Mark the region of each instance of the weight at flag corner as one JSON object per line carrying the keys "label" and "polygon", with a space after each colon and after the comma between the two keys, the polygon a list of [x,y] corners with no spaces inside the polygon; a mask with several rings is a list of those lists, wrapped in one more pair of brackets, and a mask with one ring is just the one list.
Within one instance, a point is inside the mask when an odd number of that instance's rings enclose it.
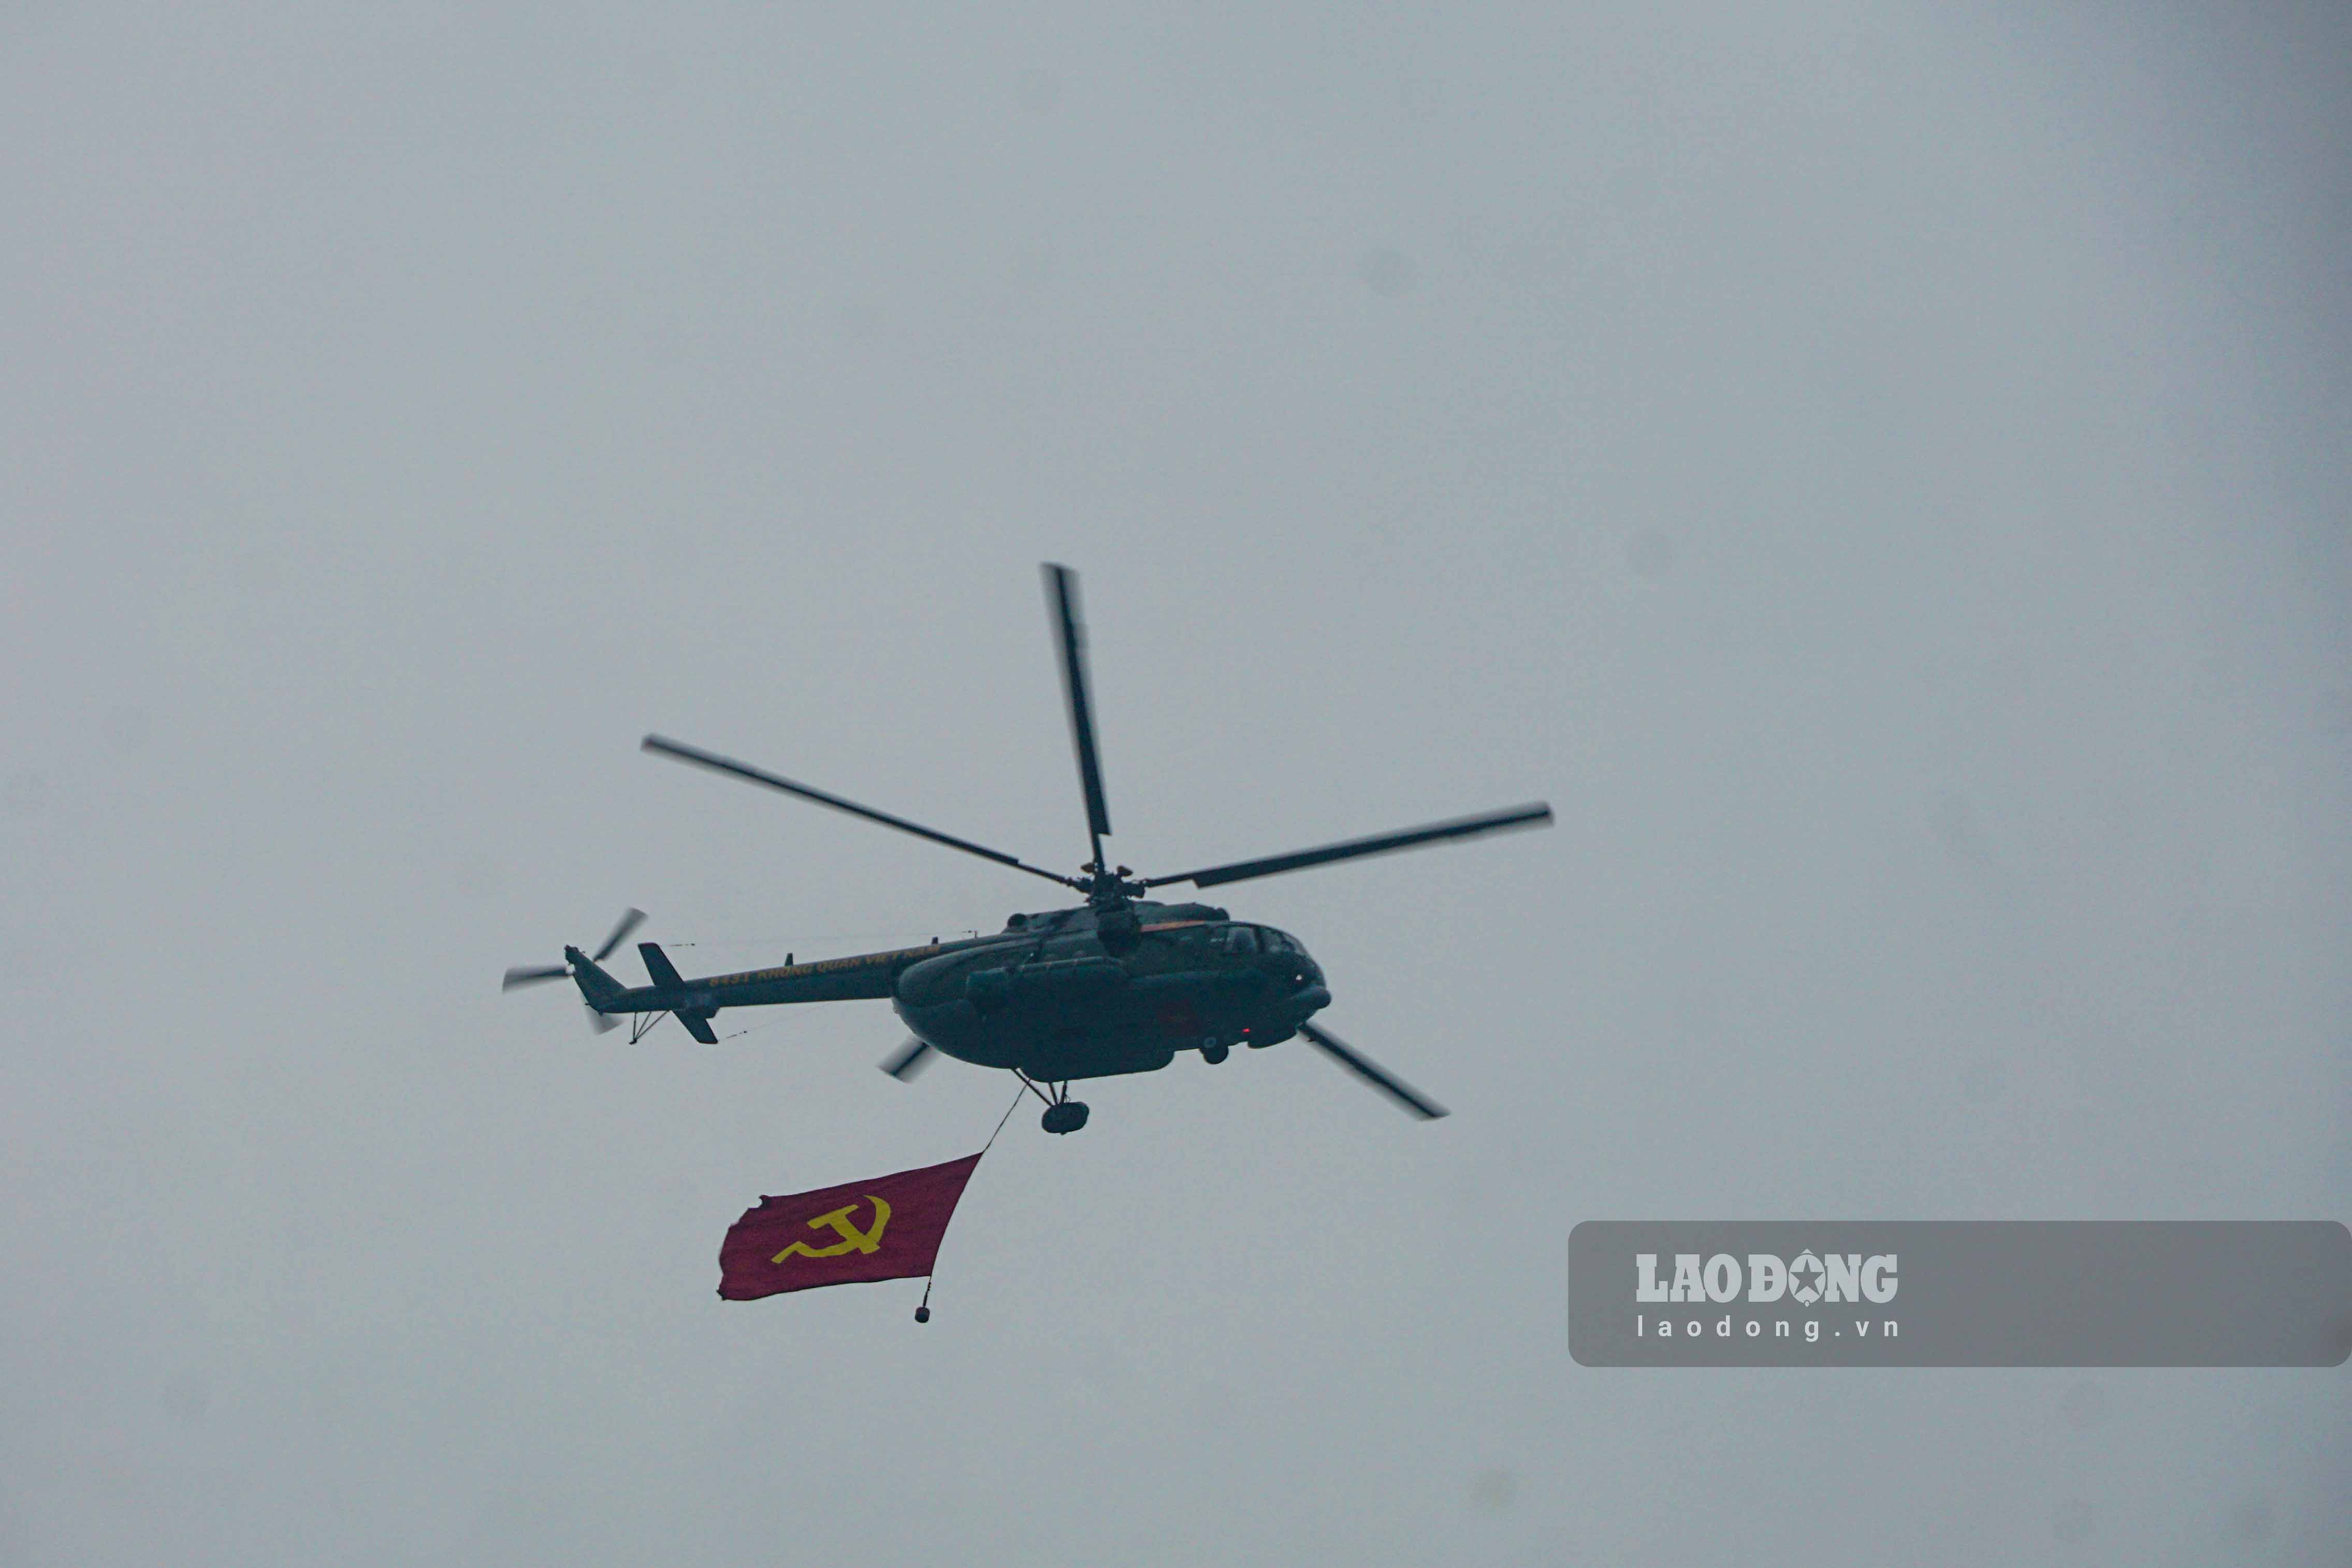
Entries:
{"label": "weight at flag corner", "polygon": [[719,1296],[729,1300],[748,1300],[812,1288],[929,1275],[956,1205],[981,1157],[978,1153],[936,1165],[798,1194],[764,1197],[730,1227],[720,1247]]}

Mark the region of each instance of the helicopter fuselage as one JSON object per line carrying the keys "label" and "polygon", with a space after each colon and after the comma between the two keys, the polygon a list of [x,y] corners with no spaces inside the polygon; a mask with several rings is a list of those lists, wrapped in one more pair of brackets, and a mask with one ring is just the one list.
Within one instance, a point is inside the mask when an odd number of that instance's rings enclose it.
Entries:
{"label": "helicopter fuselage", "polygon": [[1234,1045],[1268,1046],[1291,1037],[1299,1024],[1331,1001],[1320,969],[1299,943],[1274,929],[1231,921],[1218,910],[1213,918],[1143,918],[1133,938],[1107,946],[1093,929],[1012,934],[1014,938],[919,961],[899,973],[893,1005],[912,1033],[944,1053],[983,1067],[1018,1068],[1034,1079],[1056,1081],[1151,1071],[1168,1066],[1178,1050],[1199,1049],[1217,1058]]}
{"label": "helicopter fuselage", "polygon": [[1269,1046],[1288,1038],[1331,999],[1319,967],[1297,941],[1273,928],[1233,921],[1210,905],[1128,905],[1135,919],[1102,921],[1088,908],[1013,916],[1003,931],[984,937],[689,980],[676,987],[617,988],[590,1004],[605,1014],[720,1009],[813,1001],[887,998],[914,1036],[945,1054],[984,1068],[1018,1069],[1036,1080],[1053,1082],[1158,1070],[1188,1048],[1219,1058],[1234,1045]]}

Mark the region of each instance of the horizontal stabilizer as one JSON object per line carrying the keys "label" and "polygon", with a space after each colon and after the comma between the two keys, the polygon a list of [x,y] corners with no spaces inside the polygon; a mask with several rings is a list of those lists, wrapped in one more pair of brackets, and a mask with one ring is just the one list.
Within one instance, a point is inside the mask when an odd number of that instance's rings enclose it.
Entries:
{"label": "horizontal stabilizer", "polygon": [[638,944],[640,953],[649,975],[656,985],[668,989],[684,990],[685,982],[657,943],[648,942]]}
{"label": "horizontal stabilizer", "polygon": [[664,999],[672,1013],[693,1037],[703,1044],[715,1045],[718,1041],[709,1021],[716,1012],[716,1007],[683,1005],[687,984],[656,942],[638,943],[642,959],[656,987],[667,994]]}

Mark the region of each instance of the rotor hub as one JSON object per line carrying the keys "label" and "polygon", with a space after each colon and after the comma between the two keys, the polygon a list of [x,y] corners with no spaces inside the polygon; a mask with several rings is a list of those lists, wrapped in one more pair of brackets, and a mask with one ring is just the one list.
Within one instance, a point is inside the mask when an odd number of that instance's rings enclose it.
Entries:
{"label": "rotor hub", "polygon": [[1090,906],[1098,910],[1121,908],[1148,892],[1147,883],[1133,879],[1132,868],[1123,866],[1107,871],[1098,862],[1089,862],[1080,868],[1082,875],[1074,884],[1087,895]]}

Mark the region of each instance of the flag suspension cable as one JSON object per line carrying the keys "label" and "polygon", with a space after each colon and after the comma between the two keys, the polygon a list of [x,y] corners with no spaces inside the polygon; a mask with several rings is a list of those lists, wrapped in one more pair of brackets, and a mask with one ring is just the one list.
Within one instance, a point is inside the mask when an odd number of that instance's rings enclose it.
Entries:
{"label": "flag suspension cable", "polygon": [[[977,1158],[985,1156],[1008,1121],[1012,1113],[1021,1103],[1023,1091],[1016,1091],[1015,1095]],[[921,1302],[915,1310],[914,1319],[919,1324],[929,1322],[930,1314],[929,1306],[936,1267],[936,1258],[934,1258],[934,1275],[927,1275],[925,1289]],[[1026,1085],[1028,1080],[1024,1077],[1022,1081]]]}

